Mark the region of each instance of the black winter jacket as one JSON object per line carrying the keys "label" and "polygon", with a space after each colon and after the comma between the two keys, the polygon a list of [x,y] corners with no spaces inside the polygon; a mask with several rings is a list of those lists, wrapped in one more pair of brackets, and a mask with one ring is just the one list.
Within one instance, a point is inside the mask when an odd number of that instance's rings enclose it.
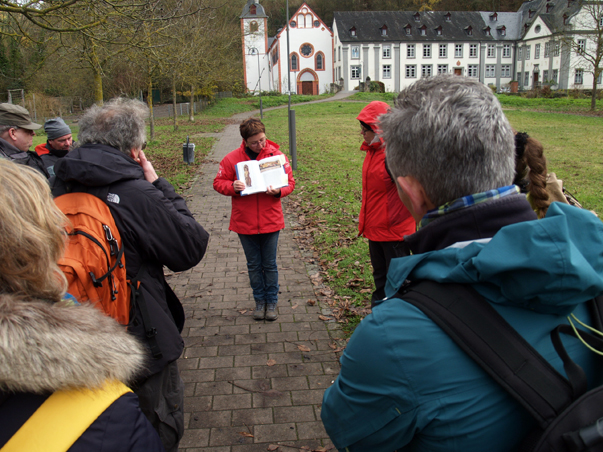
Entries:
{"label": "black winter jacket", "polygon": [[45,169],[45,166],[42,160],[35,152],[27,151],[22,151],[17,148],[5,140],[0,137],[0,158],[6,158],[15,162],[15,163],[27,165],[42,173],[47,179],[49,175]]}
{"label": "black winter jacket", "polygon": [[[210,235],[194,219],[183,198],[176,194],[172,186],[161,177],[152,184],[146,181],[141,166],[130,157],[109,146],[97,144],[87,144],[70,152],[55,164],[55,176],[50,182],[53,195],[57,197],[69,191],[85,191],[106,200],[121,236],[125,251],[125,259],[128,278],[136,278],[144,262],[146,268],[140,277],[142,293],[151,318],[151,324],[157,331],[156,339],[162,355],[152,359],[147,377],[160,371],[169,363],[179,358],[183,349],[183,342],[180,333],[184,320],[182,305],[165,280],[163,272],[163,265],[174,271],[184,271],[196,265],[204,255]],[[127,330],[147,343],[140,310],[138,305]]]}

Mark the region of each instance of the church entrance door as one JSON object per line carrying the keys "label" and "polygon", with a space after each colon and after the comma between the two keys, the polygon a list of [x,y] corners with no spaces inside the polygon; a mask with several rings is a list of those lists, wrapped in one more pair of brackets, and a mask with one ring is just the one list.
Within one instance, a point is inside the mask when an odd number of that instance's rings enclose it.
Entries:
{"label": "church entrance door", "polygon": [[303,81],[301,82],[302,86],[302,95],[313,95],[313,82],[311,81]]}

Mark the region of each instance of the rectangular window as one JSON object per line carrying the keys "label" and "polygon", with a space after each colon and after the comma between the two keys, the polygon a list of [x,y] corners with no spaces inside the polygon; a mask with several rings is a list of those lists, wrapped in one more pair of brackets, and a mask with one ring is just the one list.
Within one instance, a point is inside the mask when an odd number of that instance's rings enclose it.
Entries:
{"label": "rectangular window", "polygon": [[495,56],[495,44],[488,44],[487,47],[487,57],[490,58],[494,58]]}
{"label": "rectangular window", "polygon": [[517,79],[518,83],[522,84],[521,83],[522,79],[521,74],[521,72],[517,72]]}
{"label": "rectangular window", "polygon": [[442,64],[437,66],[438,74],[447,74],[448,72],[448,65],[446,64]]}
{"label": "rectangular window", "polygon": [[540,49],[541,45],[540,44],[536,44],[535,47],[535,53],[534,57],[535,59],[539,59],[540,57]]}
{"label": "rectangular window", "polygon": [[527,47],[526,45],[526,52],[525,56],[526,55],[525,59],[528,60],[530,59],[531,47],[529,44]]}
{"label": "rectangular window", "polygon": [[549,81],[549,72],[548,70],[544,70],[543,73],[543,79],[542,79],[545,83]]}
{"label": "rectangular window", "polygon": [[447,44],[440,44],[439,47],[439,57],[442,58],[446,58],[447,56]]}
{"label": "rectangular window", "polygon": [[511,65],[501,65],[501,77],[511,78]]}
{"label": "rectangular window", "polygon": [[558,69],[554,69],[552,72],[552,76],[551,80],[555,83],[553,84],[557,84],[558,76]]}
{"label": "rectangular window", "polygon": [[463,56],[463,45],[461,44],[455,44],[455,58],[462,58]]}
{"label": "rectangular window", "polygon": [[361,66],[351,66],[351,79],[360,79],[361,77]]}
{"label": "rectangular window", "polygon": [[550,42],[546,42],[545,44],[544,51],[544,56],[545,58],[549,58],[550,56]]}
{"label": "rectangular window", "polygon": [[391,65],[383,65],[383,79],[390,79],[391,77]]}
{"label": "rectangular window", "polygon": [[470,44],[469,47],[469,57],[474,58],[478,57],[477,56],[477,44]]}
{"label": "rectangular window", "polygon": [[422,77],[428,77],[432,76],[432,65],[422,65]]}
{"label": "rectangular window", "polygon": [[360,46],[352,46],[351,49],[351,58],[354,59],[359,59],[360,57]]}
{"label": "rectangular window", "polygon": [[584,53],[586,45],[586,40],[584,39],[579,39],[577,42],[577,53],[582,54]]}
{"label": "rectangular window", "polygon": [[407,58],[415,58],[415,44],[408,44],[407,47]]}
{"label": "rectangular window", "polygon": [[581,69],[576,69],[575,74],[575,79],[574,83],[577,84],[582,84],[583,82],[583,70]]}
{"label": "rectangular window", "polygon": [[423,57],[426,58],[431,58],[431,44],[423,44]]}
{"label": "rectangular window", "polygon": [[598,73],[600,74],[597,77],[597,82],[595,83],[600,84],[602,83],[603,75],[603,71]]}
{"label": "rectangular window", "polygon": [[416,65],[406,65],[406,78],[416,78]]}
{"label": "rectangular window", "polygon": [[486,65],[485,68],[485,77],[489,78],[493,78],[496,76],[495,71],[496,66],[494,65]]}
{"label": "rectangular window", "polygon": [[553,57],[558,57],[560,52],[560,44],[557,42],[554,43],[553,52]]}
{"label": "rectangular window", "polygon": [[478,65],[468,65],[468,77],[473,77],[477,78],[478,76]]}
{"label": "rectangular window", "polygon": [[529,86],[529,72],[526,71],[524,74],[524,86]]}
{"label": "rectangular window", "polygon": [[518,47],[517,50],[517,57],[518,61],[521,61],[522,59],[522,47]]}
{"label": "rectangular window", "polygon": [[383,45],[382,50],[382,57],[386,59],[392,58],[391,57],[391,45]]}
{"label": "rectangular window", "polygon": [[511,45],[509,44],[504,44],[503,47],[503,52],[502,57],[506,58],[510,58],[511,56]]}

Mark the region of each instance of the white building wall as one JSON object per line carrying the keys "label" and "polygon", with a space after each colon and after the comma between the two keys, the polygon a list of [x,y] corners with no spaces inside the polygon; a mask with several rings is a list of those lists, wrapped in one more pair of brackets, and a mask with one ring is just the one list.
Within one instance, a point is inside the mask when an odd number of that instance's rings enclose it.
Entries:
{"label": "white building wall", "polygon": [[[244,49],[246,86],[248,91],[252,92],[269,91],[268,59],[266,53],[266,20],[263,18],[246,19],[242,20]],[[257,26],[257,31],[251,31],[255,23]],[[261,83],[257,82],[261,73]]]}

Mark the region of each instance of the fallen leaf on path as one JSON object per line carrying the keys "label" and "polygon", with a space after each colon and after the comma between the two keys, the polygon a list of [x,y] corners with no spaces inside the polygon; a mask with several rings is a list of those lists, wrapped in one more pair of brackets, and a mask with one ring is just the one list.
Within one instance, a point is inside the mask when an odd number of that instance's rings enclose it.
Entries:
{"label": "fallen leaf on path", "polygon": [[268,360],[266,364],[269,366],[273,366],[278,363],[275,361],[277,360],[271,359],[269,360]]}
{"label": "fallen leaf on path", "polygon": [[308,299],[307,302],[308,305],[313,306],[316,304],[316,301],[311,299]]}
{"label": "fallen leaf on path", "polygon": [[319,315],[319,319],[324,321],[333,320],[333,318],[324,316],[325,315]]}
{"label": "fallen leaf on path", "polygon": [[298,349],[303,352],[310,352],[311,350],[310,348],[304,345],[298,345]]}
{"label": "fallen leaf on path", "polygon": [[274,451],[278,450],[280,446],[276,445],[269,445],[267,449],[269,451]]}
{"label": "fallen leaf on path", "polygon": [[239,314],[244,314],[249,311],[245,309],[237,312],[241,313]]}
{"label": "fallen leaf on path", "polygon": [[290,309],[294,309],[298,308],[298,304],[297,304],[291,307],[293,308]]}
{"label": "fallen leaf on path", "polygon": [[337,349],[337,345],[334,343],[329,343],[329,347],[334,350]]}
{"label": "fallen leaf on path", "polygon": [[250,433],[246,432],[239,432],[240,435],[246,437],[254,438],[254,435]]}

